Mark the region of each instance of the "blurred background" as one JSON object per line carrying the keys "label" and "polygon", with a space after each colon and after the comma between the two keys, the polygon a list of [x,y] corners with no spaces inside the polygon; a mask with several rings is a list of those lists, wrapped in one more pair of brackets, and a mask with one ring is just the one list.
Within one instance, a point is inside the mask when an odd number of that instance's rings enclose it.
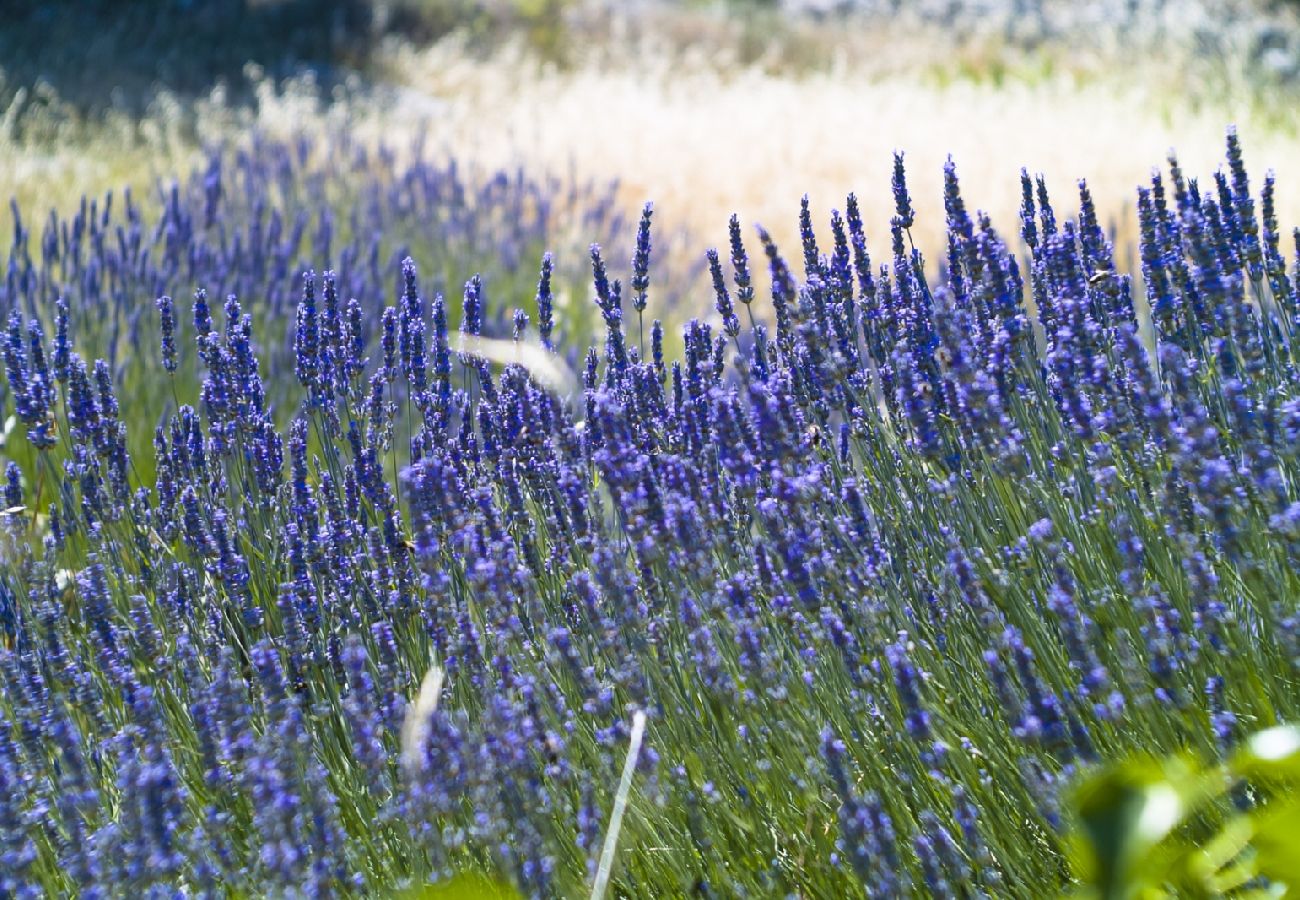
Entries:
{"label": "blurred background", "polygon": [[1225,126],[1238,126],[1253,171],[1275,168],[1282,225],[1300,223],[1300,156],[1295,152],[1300,91],[1300,3],[1262,0],[613,0],[81,0],[35,4],[0,0],[0,196],[12,196],[29,217],[75,207],[81,196],[124,186],[147,192],[194,169],[205,147],[255,134],[325,136],[331,132],[445,159],[482,174],[505,170],[611,186],[631,232],[643,201],[654,200],[658,259],[687,280],[697,277],[703,248],[725,243],[728,215],[767,226],[789,252],[805,192],[820,223],[856,191],[876,247],[888,241],[890,154],[904,150],[918,214],[915,236],[932,261],[942,256],[942,162],[954,157],[968,206],[987,211],[1004,234],[1015,235],[1020,167],[1043,174],[1062,201],[1085,176],[1123,251],[1134,231],[1134,188],[1175,147],[1188,173],[1207,175],[1219,165]]}

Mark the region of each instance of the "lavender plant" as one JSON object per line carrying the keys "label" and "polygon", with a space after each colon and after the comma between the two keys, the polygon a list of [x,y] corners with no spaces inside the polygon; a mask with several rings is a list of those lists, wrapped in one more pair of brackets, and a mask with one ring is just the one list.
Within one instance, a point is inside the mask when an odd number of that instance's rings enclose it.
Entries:
{"label": "lavender plant", "polygon": [[[235,188],[224,171],[171,195],[157,234],[108,230],[99,207],[48,231],[39,260],[19,225],[5,288],[6,506],[0,592],[0,891],[14,895],[350,895],[441,882],[469,870],[506,878],[526,896],[585,895],[594,883],[621,896],[1041,896],[1070,879],[1061,791],[1094,762],[1142,750],[1223,753],[1246,731],[1297,718],[1300,401],[1296,371],[1297,270],[1285,260],[1268,177],[1256,199],[1232,133],[1225,172],[1212,185],[1186,178],[1175,160],[1140,191],[1142,291],[1120,270],[1084,183],[1073,219],[1025,175],[1021,257],[985,216],[967,212],[954,164],[944,171],[949,246],[938,268],[910,244],[911,204],[901,155],[891,184],[899,209],[883,259],[873,261],[853,196],[820,245],[807,201],[801,215],[803,280],[761,230],[771,310],[755,290],[758,265],[734,221],[727,252],[707,254],[718,321],[689,321],[679,359],[666,358],[658,319],[646,348],[640,314],[657,303],[649,207],[627,258],[593,245],[588,256],[604,335],[589,345],[555,317],[553,257],[509,298],[536,297],[536,307],[510,316],[490,278],[471,277],[454,307],[425,264],[406,258],[385,275],[373,241],[415,192],[417,223],[441,209],[415,175],[321,210],[309,253],[266,213],[300,187],[293,150],[246,158]],[[242,232],[199,225],[233,195],[254,212]],[[338,175],[329,162],[312,181],[326,200]],[[638,327],[624,321],[623,259]],[[544,372],[579,370],[572,391]],[[504,236],[507,259],[526,242]]]}
{"label": "lavender plant", "polygon": [[[305,270],[333,273],[318,286],[325,328],[351,328],[355,351],[376,340],[385,297],[402,289],[401,261],[410,256],[421,266],[429,296],[444,295],[456,315],[465,271],[479,271],[486,286],[484,314],[498,331],[514,311],[494,298],[521,295],[536,276],[536,260],[544,250],[580,246],[568,223],[581,222],[582,237],[621,246],[625,228],[611,186],[530,177],[522,171],[475,172],[456,159],[437,160],[418,137],[411,146],[365,145],[342,133],[282,140],[255,133],[243,142],[209,148],[201,165],[187,177],[158,185],[152,199],[124,194],[84,199],[69,217],[54,212],[34,223],[14,204],[10,213],[14,233],[0,295],[0,314],[6,321],[15,312],[51,331],[60,326],[65,358],[69,322],[76,332],[78,353],[85,361],[104,359],[116,383],[132,393],[133,415],[150,425],[132,430],[129,448],[135,465],[146,464],[154,425],[200,388],[203,362],[199,354],[176,354],[176,348],[192,341],[204,322],[185,313],[196,289],[205,291],[204,308],[220,311],[228,296],[237,296],[256,336],[260,361],[276,372],[295,369],[296,309]],[[282,427],[302,399],[297,379],[270,377],[262,385]],[[555,274],[553,292],[568,294],[582,290],[583,264],[578,259]],[[585,316],[566,315],[559,325],[569,343],[585,345],[593,332]],[[143,298],[159,298],[155,318]],[[63,313],[55,311],[61,297],[69,301]],[[160,365],[171,377],[156,377]]]}

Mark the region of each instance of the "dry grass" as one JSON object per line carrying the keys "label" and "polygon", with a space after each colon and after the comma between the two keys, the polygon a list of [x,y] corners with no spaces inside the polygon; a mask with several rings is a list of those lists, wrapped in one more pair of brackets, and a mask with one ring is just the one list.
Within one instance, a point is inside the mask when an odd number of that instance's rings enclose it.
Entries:
{"label": "dry grass", "polygon": [[[229,104],[221,87],[200,101],[184,102],[164,91],[154,97],[144,115],[138,117],[111,111],[89,122],[44,84],[21,89],[6,109],[0,107],[0,198],[17,200],[28,222],[42,219],[51,207],[65,211],[76,205],[83,194],[93,196],[127,187],[139,193],[184,175],[199,161],[203,145],[237,137],[255,128],[280,135],[300,129],[358,128],[373,136],[386,118],[380,110],[350,101],[341,88],[336,103],[321,95],[310,76],[275,85],[250,66],[250,73],[258,83],[253,103],[236,107]],[[9,229],[8,204],[0,213],[0,226]]]}
{"label": "dry grass", "polygon": [[1020,167],[1045,174],[1065,210],[1075,207],[1074,181],[1086,176],[1106,220],[1114,223],[1120,243],[1132,243],[1136,186],[1176,147],[1187,172],[1208,175],[1220,165],[1225,125],[1237,124],[1254,171],[1277,169],[1279,213],[1284,224],[1300,223],[1300,160],[1294,155],[1294,136],[1246,104],[1195,105],[1166,90],[1119,78],[1079,80],[1068,76],[995,84],[958,80],[942,85],[916,76],[883,75],[843,64],[829,71],[793,77],[756,66],[724,72],[707,60],[636,55],[631,62],[580,66],[568,71],[538,69],[521,58],[468,59],[448,45],[404,59],[408,81],[448,103],[438,128],[449,148],[489,166],[523,159],[531,165],[618,179],[629,209],[647,198],[655,201],[657,223],[690,229],[703,243],[724,243],[727,217],[734,211],[748,222],[762,222],[787,244],[795,239],[799,197],[806,192],[822,220],[851,190],[858,194],[875,247],[884,249],[892,207],[889,180],[893,150],[904,150],[919,218],[915,236],[933,259],[943,250],[942,165],[950,152],[957,165],[968,207],[986,210],[1002,230],[1015,234]]}
{"label": "dry grass", "polygon": [[[627,31],[615,19],[563,68],[541,64],[515,46],[483,56],[450,39],[428,49],[388,48],[390,91],[322,103],[309,81],[278,89],[265,82],[252,108],[231,110],[220,94],[186,109],[162,96],[144,121],[110,120],[89,130],[62,112],[56,98],[45,98],[46,122],[18,138],[0,110],[0,197],[17,195],[31,221],[34,211],[74,205],[80,194],[129,183],[140,189],[189,167],[200,142],[259,128],[275,131],[342,126],[401,145],[417,129],[427,129],[431,145],[485,168],[523,164],[531,169],[618,181],[630,218],[645,199],[655,201],[658,232],[692,235],[656,252],[680,273],[697,264],[704,247],[725,242],[728,215],[767,225],[792,253],[799,198],[806,192],[820,221],[852,191],[858,194],[875,250],[885,250],[892,207],[889,180],[892,151],[905,150],[918,219],[914,235],[933,261],[942,253],[941,165],[950,152],[957,163],[968,207],[986,210],[1005,233],[1015,234],[1020,166],[1045,174],[1065,212],[1073,209],[1074,180],[1086,176],[1122,247],[1133,242],[1135,189],[1175,146],[1188,172],[1207,175],[1219,165],[1225,125],[1237,124],[1253,171],[1277,169],[1279,213],[1284,226],[1300,223],[1300,160],[1294,155],[1295,115],[1286,101],[1265,106],[1230,78],[1183,92],[1176,81],[1179,65],[1152,60],[1108,73],[1094,53],[1063,60],[1002,49],[996,37],[957,44],[942,33],[896,29],[834,37],[825,31],[793,32],[760,53],[742,54],[744,34],[716,18],[683,16],[657,30]],[[789,46],[825,64],[782,67],[780,55]]]}

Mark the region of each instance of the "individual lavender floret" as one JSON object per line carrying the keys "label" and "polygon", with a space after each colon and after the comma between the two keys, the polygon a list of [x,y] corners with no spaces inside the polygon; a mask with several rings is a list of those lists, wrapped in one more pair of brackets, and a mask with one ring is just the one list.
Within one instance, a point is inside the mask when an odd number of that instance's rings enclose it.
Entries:
{"label": "individual lavender floret", "polygon": [[889,645],[886,650],[886,657],[894,676],[895,685],[904,715],[904,723],[909,735],[917,741],[929,741],[932,736],[929,713],[925,708],[921,695],[920,687],[922,678],[921,674],[909,659],[909,646],[906,633],[900,633],[900,642]]}
{"label": "individual lavender floret", "polygon": [[463,299],[463,311],[461,329],[462,336],[476,337],[482,334],[483,292],[483,283],[480,275],[476,274],[465,284]]}
{"label": "individual lavender floret", "polygon": [[22,317],[16,311],[11,314],[4,350],[6,372],[10,390],[14,394],[17,416],[27,427],[28,438],[36,448],[47,449],[56,443],[51,415],[54,398],[54,387],[45,361],[42,329],[35,319],[27,322],[27,334],[30,353],[24,346]]}
{"label": "individual lavender floret", "polygon": [[175,340],[175,328],[174,305],[171,296],[163,295],[157,299],[156,303],[160,317],[161,347],[161,359],[164,370],[173,374],[177,368],[177,354]]}
{"label": "individual lavender floret", "polygon": [[554,328],[552,286],[553,258],[549,252],[543,255],[536,297],[539,336],[544,348],[553,349],[552,334]]}
{"label": "individual lavender floret", "polygon": [[1022,198],[1020,210],[1021,226],[1021,235],[1026,245],[1030,248],[1031,252],[1036,252],[1038,247],[1038,228],[1036,220],[1036,211],[1033,184],[1027,170],[1022,167],[1021,174]]}
{"label": "individual lavender floret", "polygon": [[740,331],[740,324],[735,312],[731,296],[726,284],[718,253],[715,249],[709,249],[706,253],[715,295],[715,308],[723,320],[723,329],[728,337],[737,338]]}
{"label": "individual lavender floret", "polygon": [[821,274],[821,268],[820,257],[813,227],[808,195],[802,196],[799,218],[799,222],[806,277]]}
{"label": "individual lavender floret", "polygon": [[1086,613],[1080,609],[1075,596],[1077,589],[1076,581],[1065,565],[1055,542],[1048,546],[1048,555],[1054,557],[1055,578],[1048,593],[1047,606],[1057,618],[1063,643],[1072,666],[1081,675],[1080,698],[1092,700],[1094,715],[1103,720],[1115,718],[1123,711],[1124,696],[1113,687],[1109,673],[1098,657],[1094,648],[1096,626]]}
{"label": "individual lavender floret", "polygon": [[395,307],[389,306],[384,309],[381,315],[381,340],[382,366],[381,372],[386,381],[391,382],[395,380],[399,371],[398,362],[398,312]]}
{"label": "individual lavender floret", "polygon": [[212,332],[213,325],[207,299],[207,294],[206,290],[199,288],[194,295],[193,318],[196,332],[200,339],[206,337]]}
{"label": "individual lavender floret", "polygon": [[69,311],[68,306],[64,298],[60,297],[56,302],[56,313],[55,317],[56,329],[53,345],[52,364],[56,380],[65,387],[69,378],[72,351],[69,333]]}
{"label": "individual lavender floret", "polygon": [[1009,650],[1025,696],[1021,717],[1014,727],[1015,736],[1027,742],[1040,743],[1051,751],[1072,751],[1069,729],[1060,700],[1043,682],[1036,672],[1035,656],[1017,629],[1008,627],[1003,636],[1003,645]]}
{"label": "individual lavender floret", "polygon": [[910,229],[914,223],[915,213],[906,183],[904,163],[904,153],[895,150],[893,157],[892,191],[895,203],[895,214],[902,229]]}
{"label": "individual lavender floret", "polygon": [[916,835],[914,842],[929,896],[939,898],[958,896],[953,886],[953,880],[960,886],[969,882],[970,867],[956,846],[949,832],[931,810],[925,810],[917,817],[922,830]]}
{"label": "individual lavender floret", "polygon": [[606,816],[602,812],[596,802],[594,790],[590,779],[584,779],[581,789],[581,796],[575,822],[577,831],[576,844],[583,853],[586,862],[587,878],[593,878],[596,874],[601,832]]}
{"label": "individual lavender floret", "polygon": [[1176,318],[1183,304],[1175,289],[1175,284],[1165,263],[1166,255],[1162,246],[1160,218],[1151,192],[1145,188],[1138,188],[1139,247],[1142,274],[1154,324],[1162,331],[1172,331],[1176,325]]}
{"label": "individual lavender floret", "polygon": [[1237,732],[1238,726],[1237,716],[1225,707],[1223,695],[1225,683],[1221,676],[1211,676],[1205,683],[1205,694],[1209,708],[1211,728],[1217,744],[1221,749],[1225,749],[1232,744]]}
{"label": "individual lavender floret", "polygon": [[754,298],[754,291],[752,284],[747,255],[743,245],[739,217],[734,213],[729,220],[729,237],[731,261],[734,271],[734,279],[737,290],[736,300],[748,307]]}
{"label": "individual lavender floret", "polygon": [[288,691],[288,683],[277,651],[265,640],[252,647],[251,660],[262,690],[273,712],[273,726],[258,738],[244,777],[252,800],[259,841],[259,857],[271,883],[283,890],[300,889],[310,896],[334,894],[346,874],[342,867],[343,835],[338,822],[337,800],[331,791],[322,764],[309,750],[312,740],[302,708]]}
{"label": "individual lavender floret", "polygon": [[839,815],[841,838],[836,844],[847,856],[855,872],[871,896],[889,897],[897,895],[907,887],[906,878],[899,864],[895,833],[891,819],[874,793],[859,797],[850,782],[846,768],[846,746],[829,728],[822,731],[822,755],[841,803]]}
{"label": "individual lavender floret", "polygon": [[597,244],[591,244],[589,251],[597,306],[608,320],[614,313],[616,306],[612,293],[606,265],[603,259],[601,247]]}
{"label": "individual lavender floret", "polygon": [[896,406],[904,412],[916,447],[926,458],[937,459],[943,455],[942,437],[936,420],[935,393],[929,380],[919,367],[917,358],[908,346],[907,341],[903,340],[898,343],[893,356],[893,367],[896,378]]}
{"label": "individual lavender floret", "polygon": [[853,192],[846,197],[845,216],[850,245],[852,249],[854,269],[857,277],[859,290],[864,303],[871,303],[875,295],[875,284],[871,259],[868,251],[865,231],[857,197]]}
{"label": "individual lavender floret", "polygon": [[1261,239],[1263,244],[1264,266],[1273,295],[1279,305],[1285,307],[1292,295],[1292,284],[1286,273],[1286,262],[1281,253],[1280,244],[1281,232],[1276,210],[1276,176],[1274,170],[1268,169],[1261,190]]}
{"label": "individual lavender floret", "polygon": [[665,364],[663,343],[664,337],[664,330],[661,320],[655,319],[652,323],[651,332],[652,360],[658,381],[662,384],[665,377]]}
{"label": "individual lavender floret", "polygon": [[632,264],[633,274],[629,283],[632,293],[633,308],[639,313],[643,312],[647,304],[647,292],[649,285],[649,268],[651,248],[650,230],[653,207],[652,203],[646,203],[643,208],[637,234],[636,244]]}
{"label": "individual lavender floret", "polygon": [[[423,302],[418,289],[416,268],[412,258],[407,257],[402,261],[403,293],[399,310],[399,344],[403,373],[413,393],[417,396],[427,389],[426,323],[424,319]],[[467,293],[466,306],[467,321],[471,313],[471,305]],[[470,334],[479,334],[478,325],[474,324]]]}
{"label": "individual lavender floret", "polygon": [[[186,792],[166,750],[149,738],[139,754],[132,750],[124,750],[118,769],[118,787],[124,799],[118,828],[113,835],[112,845],[131,885],[174,883],[185,861],[181,832],[184,825]],[[152,694],[151,689],[144,687],[141,694]]]}
{"label": "individual lavender floret", "polygon": [[1259,229],[1248,179],[1244,164],[1240,142],[1235,126],[1230,126],[1227,131],[1227,157],[1232,178],[1231,198],[1236,218],[1243,233],[1242,241],[1252,280],[1262,277],[1262,260],[1259,237]]}
{"label": "individual lavender floret", "polygon": [[6,508],[12,510],[20,508],[24,505],[22,483],[22,473],[17,464],[11,460],[6,463],[5,472],[5,484],[4,495]]}
{"label": "individual lavender floret", "polygon": [[298,306],[294,346],[295,354],[295,371],[301,383],[313,397],[320,391],[319,377],[321,373],[321,351],[319,314],[315,297],[315,272],[309,271],[303,274],[303,293]]}
{"label": "individual lavender floret", "polygon": [[332,270],[326,270],[322,274],[321,348],[322,368],[326,385],[332,389],[336,387],[340,374],[339,369],[346,355],[345,338],[345,324],[339,302],[338,274]]}
{"label": "individual lavender floret", "polygon": [[949,156],[944,165],[944,200],[949,231],[959,237],[964,247],[970,245],[974,238],[973,226],[960,193],[960,189],[954,161]]}
{"label": "individual lavender floret", "polygon": [[112,373],[107,362],[102,359],[96,359],[94,366],[94,378],[100,415],[110,422],[114,422],[119,418],[120,410],[114,391]]}
{"label": "individual lavender floret", "polygon": [[844,218],[837,209],[832,209],[831,214],[832,245],[833,249],[827,265],[828,276],[828,285],[834,291],[844,318],[850,322],[855,322],[856,318],[853,285],[852,258],[847,230]]}
{"label": "individual lavender floret", "polygon": [[363,321],[363,311],[359,300],[350,297],[345,307],[342,339],[344,348],[343,375],[345,382],[354,382],[368,366],[369,359],[366,355],[366,339]]}
{"label": "individual lavender floret", "polygon": [[996,896],[1003,882],[1002,872],[979,827],[979,812],[970,798],[966,787],[959,785],[954,790],[954,819],[961,830],[968,856],[975,864],[979,881]]}
{"label": "individual lavender floret", "polygon": [[39,857],[38,849],[30,834],[26,821],[24,772],[18,758],[18,748],[9,738],[11,723],[0,717],[0,892],[24,900],[35,900],[43,895],[34,880],[35,874],[32,870]]}
{"label": "individual lavender floret", "polygon": [[451,400],[451,351],[445,300],[441,294],[435,294],[431,303],[432,349],[434,377],[437,395],[444,409]]}
{"label": "individual lavender floret", "polygon": [[1080,196],[1080,210],[1078,228],[1079,238],[1084,261],[1090,267],[1090,276],[1094,277],[1114,269],[1109,242],[1099,222],[1096,209],[1091,192],[1087,186],[1086,180],[1080,178],[1078,185]]}
{"label": "individual lavender floret", "polygon": [[1057,233],[1057,224],[1054,209],[1050,201],[1045,178],[1040,174],[1036,178],[1036,194],[1041,230],[1041,239],[1045,241]]}

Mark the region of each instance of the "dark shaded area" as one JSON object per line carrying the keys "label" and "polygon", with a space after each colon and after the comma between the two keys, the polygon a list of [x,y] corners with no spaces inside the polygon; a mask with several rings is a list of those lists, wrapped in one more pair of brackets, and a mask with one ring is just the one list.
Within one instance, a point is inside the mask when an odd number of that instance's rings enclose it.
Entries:
{"label": "dark shaded area", "polygon": [[138,112],[158,85],[185,96],[209,92],[218,82],[227,84],[236,102],[248,87],[245,68],[252,61],[276,78],[312,69],[325,87],[348,72],[367,67],[383,30],[399,22],[377,23],[370,0],[69,0],[34,4],[13,0],[0,0],[0,68],[6,73],[2,99],[9,100],[17,89],[47,82],[62,100],[88,114],[112,107]]}
{"label": "dark shaded area", "polygon": [[217,83],[227,85],[229,102],[237,104],[251,96],[247,67],[253,62],[275,80],[311,70],[324,91],[353,73],[372,75],[382,71],[381,39],[396,34],[416,44],[430,43],[459,28],[472,48],[489,49],[506,33],[521,35],[544,58],[561,62],[565,47],[564,13],[573,0],[215,0],[58,0],[42,3],[0,0],[0,109],[21,89],[27,91],[28,103],[43,102],[34,87],[46,82],[62,102],[89,116],[111,108],[139,114],[160,87],[184,98],[208,94]]}

